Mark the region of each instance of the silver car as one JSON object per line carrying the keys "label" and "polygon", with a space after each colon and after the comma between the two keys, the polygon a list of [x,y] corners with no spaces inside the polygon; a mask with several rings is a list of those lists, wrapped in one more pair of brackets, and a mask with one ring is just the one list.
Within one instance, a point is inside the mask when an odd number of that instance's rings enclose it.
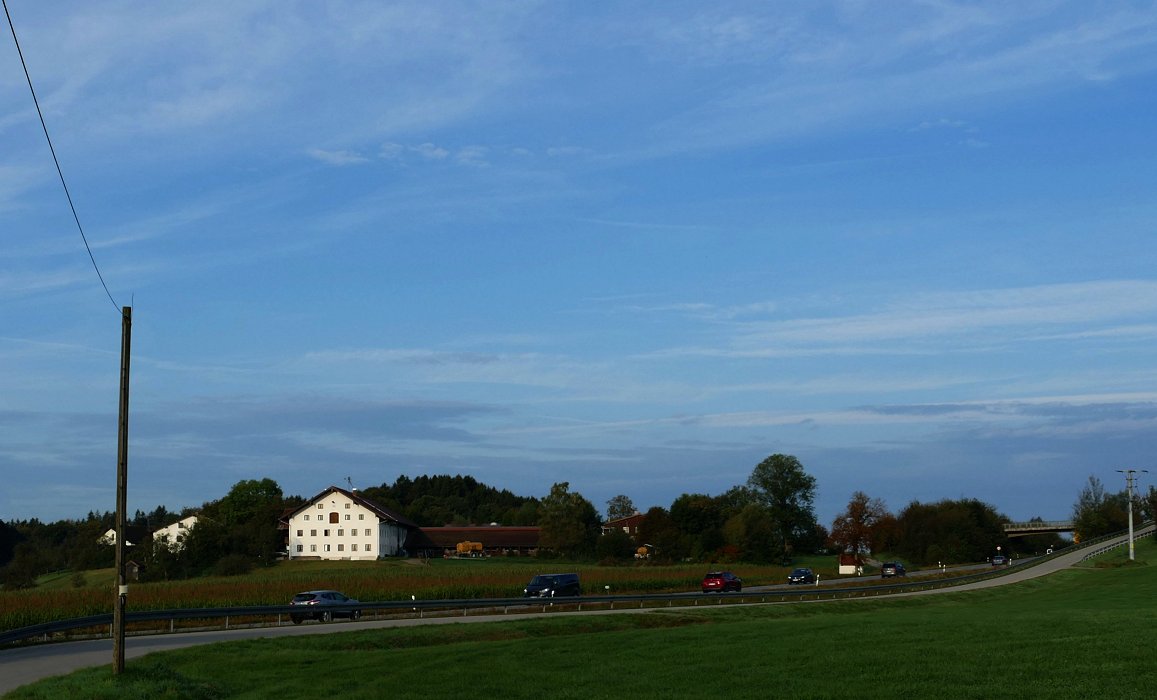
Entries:
{"label": "silver car", "polygon": [[359,608],[349,606],[358,604],[357,600],[350,598],[335,590],[315,590],[296,594],[290,604],[292,606],[302,606],[302,612],[291,612],[290,618],[294,624],[299,624],[306,619],[313,619],[325,622],[330,622],[336,617],[346,617],[352,620],[358,620],[362,614]]}

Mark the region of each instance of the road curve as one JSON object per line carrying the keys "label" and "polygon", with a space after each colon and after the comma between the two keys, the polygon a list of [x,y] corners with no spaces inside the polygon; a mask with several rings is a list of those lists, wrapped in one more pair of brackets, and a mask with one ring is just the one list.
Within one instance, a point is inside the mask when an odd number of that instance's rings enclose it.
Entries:
{"label": "road curve", "polygon": [[[147,636],[134,636],[126,638],[125,659],[138,658],[147,654],[205,644],[246,639],[334,633],[355,630],[422,625],[509,620],[535,617],[541,613],[512,613],[497,615],[481,615],[465,617],[435,617],[250,628]],[[0,651],[0,694],[47,677],[66,674],[79,669],[112,663],[113,644],[110,638],[104,639],[25,646]],[[1007,575],[963,585],[891,595],[907,596],[928,595],[1006,585],[1051,574],[1080,562],[1087,553],[1087,549],[1078,549],[1039,563],[1015,566]],[[637,613],[639,609],[621,609],[559,613],[554,614],[596,614]],[[1153,525],[1136,532],[1135,538],[1153,531]],[[1106,545],[1128,540],[1126,535],[1107,541]]]}

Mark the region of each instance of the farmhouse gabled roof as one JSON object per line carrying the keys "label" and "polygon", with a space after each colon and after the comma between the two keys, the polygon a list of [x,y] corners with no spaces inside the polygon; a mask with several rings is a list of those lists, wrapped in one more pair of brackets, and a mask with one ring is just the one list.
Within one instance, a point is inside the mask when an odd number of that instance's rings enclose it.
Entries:
{"label": "farmhouse gabled roof", "polygon": [[330,486],[298,508],[291,511],[285,518],[287,520],[302,511],[312,506],[332,493],[339,493],[369,510],[383,520],[394,522],[409,529],[418,529],[417,525],[403,516],[362,496],[355,491],[348,491],[336,486]]}
{"label": "farmhouse gabled roof", "polygon": [[635,525],[646,519],[646,515],[636,512],[630,515],[606,521],[603,525],[604,528],[615,528]]}

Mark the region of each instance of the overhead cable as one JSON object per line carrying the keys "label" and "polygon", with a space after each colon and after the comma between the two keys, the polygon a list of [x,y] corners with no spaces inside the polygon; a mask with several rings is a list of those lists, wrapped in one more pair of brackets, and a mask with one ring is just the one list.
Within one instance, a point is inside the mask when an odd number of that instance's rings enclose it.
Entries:
{"label": "overhead cable", "polygon": [[73,217],[95,271],[108,297],[115,307],[120,314],[120,308],[111,294],[98,266],[80,221],[47,127],[17,36],[11,16],[8,9],[6,0],[0,0],[3,4],[4,9],[10,29],[26,78],[40,122]]}

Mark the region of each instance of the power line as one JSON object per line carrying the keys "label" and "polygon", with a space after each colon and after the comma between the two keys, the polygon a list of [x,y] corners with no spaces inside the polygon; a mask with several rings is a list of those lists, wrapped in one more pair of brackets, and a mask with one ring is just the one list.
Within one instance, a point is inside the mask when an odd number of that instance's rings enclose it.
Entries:
{"label": "power line", "polygon": [[1,0],[11,32],[19,56],[40,122],[73,217],[92,264],[108,297],[113,304],[115,309],[120,313],[121,309],[111,294],[98,266],[80,221],[68,188],[39,104],[27,66],[23,56],[14,25],[5,0]]}

